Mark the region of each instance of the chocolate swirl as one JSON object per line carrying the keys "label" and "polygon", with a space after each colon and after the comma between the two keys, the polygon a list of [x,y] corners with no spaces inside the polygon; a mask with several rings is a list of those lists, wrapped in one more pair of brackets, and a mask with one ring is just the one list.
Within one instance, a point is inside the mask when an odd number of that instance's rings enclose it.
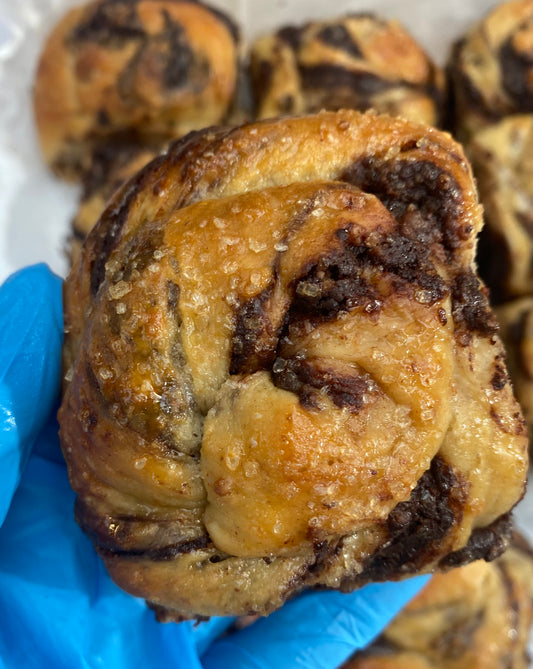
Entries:
{"label": "chocolate swirl", "polygon": [[443,74],[431,61],[416,42],[398,22],[384,20],[370,14],[353,14],[341,19],[307,23],[300,27],[284,27],[274,34],[259,39],[253,46],[251,54],[251,74],[258,118],[267,118],[279,115],[351,108],[362,111],[373,108],[380,112],[403,116],[412,120],[435,125],[440,124],[443,105],[444,87]]}
{"label": "chocolate swirl", "polygon": [[[500,552],[504,548],[506,516],[523,492],[527,462],[524,424],[508,383],[495,323],[474,267],[475,238],[482,221],[470,170],[459,147],[446,134],[398,119],[346,111],[195,132],[174,144],[119,190],[88,239],[65,287],[65,393],[60,413],[61,439],[77,501],[77,519],[93,539],[113,578],[125,589],[152,602],[161,617],[176,619],[218,614],[269,613],[302,588],[315,586],[353,588],[365,582],[436,568],[448,557],[461,562]],[[382,559],[392,543],[398,560]]]}

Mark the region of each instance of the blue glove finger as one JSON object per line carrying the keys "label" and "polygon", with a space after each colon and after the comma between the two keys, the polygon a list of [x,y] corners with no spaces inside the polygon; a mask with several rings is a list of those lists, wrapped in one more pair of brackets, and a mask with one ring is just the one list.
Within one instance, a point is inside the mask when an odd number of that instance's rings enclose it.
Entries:
{"label": "blue glove finger", "polygon": [[141,669],[165,667],[176,669],[202,669],[193,639],[186,625],[159,624],[143,600],[131,596],[121,590],[112,582],[89,540],[75,523],[73,511],[74,496],[63,465],[40,457],[37,453],[42,447],[36,444],[0,534],[0,655],[7,669],[97,669]]}
{"label": "blue glove finger", "polygon": [[308,593],[287,603],[283,608],[267,618],[260,619],[248,628],[219,640],[212,645],[202,658],[204,669],[293,669],[299,667],[310,669],[336,669],[357,650],[369,644],[404,606],[429,580],[430,576],[421,576],[397,583],[371,584],[349,595],[336,592],[316,592]]}
{"label": "blue glove finger", "polygon": [[0,288],[0,526],[3,521],[36,437],[46,422],[56,400],[60,382],[60,367],[62,332],[61,280],[44,265],[40,264],[20,271],[10,277]]}

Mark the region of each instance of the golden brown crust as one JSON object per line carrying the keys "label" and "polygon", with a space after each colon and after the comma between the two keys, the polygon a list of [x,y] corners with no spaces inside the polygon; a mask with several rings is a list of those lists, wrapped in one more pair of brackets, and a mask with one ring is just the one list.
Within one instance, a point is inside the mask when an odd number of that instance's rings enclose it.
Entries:
{"label": "golden brown crust", "polygon": [[529,296],[506,303],[497,308],[496,312],[501,328],[501,334],[506,350],[507,364],[513,385],[516,398],[521,405],[529,430],[531,440],[533,440],[533,296]]}
{"label": "golden brown crust", "polygon": [[495,304],[533,293],[533,114],[509,116],[496,124],[488,126],[474,134],[466,149],[474,170],[485,215],[485,226],[480,236],[478,259],[481,274],[491,290],[491,302]]}
{"label": "golden brown crust", "polygon": [[455,103],[455,123],[457,135],[464,140],[484,126],[498,121],[507,115],[533,112],[533,13],[530,0],[513,0],[498,5],[481,21],[470,30],[455,46],[451,55],[449,70]]}
{"label": "golden brown crust", "polygon": [[444,94],[444,76],[416,42],[398,22],[385,20],[371,14],[356,14],[337,19],[309,22],[300,27],[286,27],[255,42],[251,52],[251,72],[258,119],[284,115],[350,108],[362,111],[373,108],[379,112],[407,118],[414,121],[438,125],[442,111]]}
{"label": "golden brown crust", "polygon": [[56,172],[67,177],[78,176],[80,169],[86,167],[93,143],[121,131],[134,130],[142,137],[176,138],[194,129],[221,122],[230,106],[236,83],[237,65],[236,36],[234,26],[226,16],[199,3],[182,0],[97,0],[70,10],[52,31],[41,55],[36,77],[34,95],[35,115],[44,157]]}
{"label": "golden brown crust", "polygon": [[500,669],[506,667],[525,669],[529,666],[527,648],[533,613],[533,562],[531,550],[518,536],[515,543],[501,557],[490,563],[477,561],[447,573],[435,575],[421,593],[411,601],[375,642],[364,651],[358,653],[345,665],[343,669]]}
{"label": "golden brown crust", "polygon": [[99,549],[113,578],[125,589],[169,609],[171,617],[269,612],[304,587],[319,585],[350,590],[362,583],[496,555],[504,548],[506,515],[522,494],[527,466],[527,439],[518,406],[512,396],[485,291],[473,271],[475,238],[482,221],[469,165],[449,135],[399,119],[344,111],[192,133],[153,161],[116,194],[89,238],[65,285],[66,391],[60,415],[62,445],[78,500],[78,518]]}

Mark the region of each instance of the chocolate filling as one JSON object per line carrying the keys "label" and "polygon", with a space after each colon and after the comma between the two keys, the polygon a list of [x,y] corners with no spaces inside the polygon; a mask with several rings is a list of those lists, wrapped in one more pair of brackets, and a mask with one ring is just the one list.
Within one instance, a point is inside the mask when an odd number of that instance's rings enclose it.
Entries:
{"label": "chocolate filling", "polygon": [[[202,532],[201,528],[184,528],[190,530],[185,534],[178,522],[141,520],[137,518],[120,516],[114,517],[100,514],[94,511],[77,496],[75,504],[75,518],[80,527],[91,539],[102,556],[107,557],[114,555],[128,558],[147,559],[155,561],[170,560],[181,554],[187,553],[206,548],[212,544],[208,535]],[[172,535],[172,530],[177,528],[179,532],[174,538]]]}
{"label": "chocolate filling", "polygon": [[487,561],[493,560],[503,553],[507,547],[512,535],[512,525],[511,514],[508,513],[501,516],[488,526],[483,528],[478,528],[473,531],[465,547],[446,556],[439,562],[439,567],[447,569],[454,568],[478,559],[483,559]]}
{"label": "chocolate filling", "polygon": [[438,455],[433,458],[430,467],[419,480],[408,501],[399,503],[390,514],[387,520],[389,540],[367,560],[361,573],[354,578],[347,578],[341,588],[350,591],[353,587],[371,581],[384,581],[401,574],[414,573],[433,560],[442,549],[440,543],[450,529],[461,520],[466,496],[460,481],[451,467]]}
{"label": "chocolate filling", "polygon": [[452,288],[452,310],[456,332],[465,330],[469,333],[476,333],[484,337],[490,337],[497,333],[499,328],[495,317],[489,307],[486,289],[483,289],[479,280],[472,270],[460,273],[455,279]]}
{"label": "chocolate filling", "polygon": [[502,233],[498,232],[496,228],[490,225],[485,225],[480,234],[478,240],[477,254],[476,258],[478,263],[479,274],[487,284],[490,290],[490,298],[492,304],[497,304],[506,301],[508,289],[501,277],[510,276],[513,266],[513,260],[508,241]]}
{"label": "chocolate filling", "polygon": [[346,408],[355,413],[361,409],[367,401],[369,396],[381,392],[376,384],[368,373],[364,373],[349,375],[343,374],[332,368],[324,368],[315,361],[303,359],[285,359],[277,357],[272,368],[272,378],[274,385],[297,395],[303,407],[307,409],[315,409],[320,407],[320,394],[324,393],[340,408]]}
{"label": "chocolate filling", "polygon": [[274,357],[278,339],[277,333],[268,313],[266,306],[271,298],[275,283],[275,279],[268,287],[258,295],[251,298],[240,307],[237,312],[232,343],[230,365],[230,374],[251,373],[256,370],[266,368],[271,364]]}
{"label": "chocolate filling", "polygon": [[515,111],[525,113],[533,111],[533,58],[532,53],[522,52],[517,52],[513,43],[513,36],[510,36],[503,44],[498,54],[501,66],[502,74],[502,83],[505,90],[513,102],[515,107]]}
{"label": "chocolate filling", "polygon": [[68,43],[75,47],[77,43],[92,42],[108,48],[122,48],[128,41],[146,38],[146,34],[137,14],[136,2],[129,0],[103,0],[86,11],[84,19],[72,32],[68,37]]}
{"label": "chocolate filling", "polygon": [[[461,219],[462,201],[461,190],[453,177],[433,163],[425,160],[402,158],[389,160],[378,157],[363,157],[354,162],[341,174],[340,179],[357,186],[366,192],[376,195],[389,210],[399,223],[405,234],[410,234],[411,228],[415,227],[417,233],[422,234],[425,240],[440,242],[450,258],[470,234],[470,230],[463,230],[459,223]],[[413,226],[410,219],[417,215],[417,225]]]}
{"label": "chocolate filling", "polygon": [[362,58],[363,55],[358,45],[353,40],[352,36],[345,26],[341,24],[332,24],[326,26],[318,33],[317,37],[325,44],[339,49],[357,58]]}

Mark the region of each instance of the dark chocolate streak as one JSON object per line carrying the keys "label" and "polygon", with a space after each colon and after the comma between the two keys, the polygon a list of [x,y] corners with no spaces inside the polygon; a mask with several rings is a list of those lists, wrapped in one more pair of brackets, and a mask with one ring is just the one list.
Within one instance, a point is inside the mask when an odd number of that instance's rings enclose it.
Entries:
{"label": "dark chocolate streak", "polygon": [[[295,281],[294,297],[289,320],[297,320],[307,316],[316,319],[334,319],[340,311],[350,310],[363,304],[369,310],[378,309],[380,296],[372,285],[362,276],[362,271],[366,268],[395,275],[396,290],[408,284],[425,290],[425,303],[432,304],[442,299],[447,291],[444,280],[438,275],[431,261],[429,247],[395,232],[379,236],[375,233],[361,237],[360,243],[356,245],[341,239],[341,246],[308,266],[306,273]],[[337,236],[343,231],[339,229]]]}
{"label": "dark chocolate streak", "polygon": [[159,546],[147,549],[136,549],[128,550],[104,548],[96,544],[98,553],[104,557],[107,557],[112,555],[124,558],[138,559],[156,561],[166,561],[174,559],[180,555],[207,548],[211,545],[211,541],[208,535],[203,535],[197,538],[163,546]]}
{"label": "dark chocolate streak", "polygon": [[528,356],[526,342],[529,334],[527,329],[529,310],[525,308],[513,322],[512,322],[507,332],[506,341],[509,347],[515,351],[516,359],[517,364],[521,366],[522,373],[529,378],[533,380],[533,377],[529,371],[530,367],[528,363]]}
{"label": "dark chocolate streak", "polygon": [[377,387],[368,373],[354,374],[350,376],[341,374],[334,369],[322,368],[311,360],[289,359],[277,358],[272,368],[272,379],[275,386],[296,394],[304,408],[311,409],[320,407],[320,391],[324,392],[338,408],[347,408],[354,414],[363,407],[366,397],[370,394],[375,394]]}
{"label": "dark chocolate streak", "polygon": [[[276,253],[273,263],[273,277],[270,283],[262,292],[243,303],[239,308],[235,316],[235,322],[230,361],[230,374],[248,373],[269,367],[274,359],[283,322],[275,329],[267,312],[268,303],[274,291],[275,285],[278,279],[280,265],[283,252]],[[314,208],[321,193],[317,193],[314,197],[309,198],[290,221],[284,238],[280,242],[286,244],[292,235],[301,228]]]}
{"label": "dark chocolate streak", "polygon": [[466,74],[462,60],[462,53],[465,46],[465,40],[463,39],[455,43],[453,47],[449,65],[447,69],[447,75],[449,82],[449,88],[453,92],[454,98],[454,114],[450,113],[452,126],[460,123],[460,115],[461,111],[458,103],[463,99],[463,106],[471,110],[477,111],[480,115],[484,116],[489,120],[495,121],[499,118],[499,114],[488,106],[481,92],[475,85],[471,78]]}
{"label": "dark chocolate streak", "polygon": [[[178,23],[171,19],[167,11],[163,11],[165,25],[164,30],[161,36],[161,40],[168,48],[168,52],[165,52],[166,61],[163,73],[163,83],[166,88],[170,89],[174,89],[182,87],[188,82],[191,77],[191,73],[195,60],[194,54],[192,50],[183,27]],[[205,60],[202,65],[204,70],[204,80],[207,80],[209,72],[209,64]]]}
{"label": "dark chocolate streak", "polygon": [[343,172],[339,178],[377,196],[389,210],[400,224],[400,230],[407,236],[426,244],[441,243],[450,258],[468,237],[471,231],[461,228],[462,198],[461,191],[453,176],[429,161],[410,158],[397,158],[389,160],[376,156],[358,159]]}
{"label": "dark chocolate streak", "polygon": [[127,558],[138,559],[149,559],[155,561],[170,560],[181,554],[205,548],[211,545],[211,540],[207,534],[183,537],[178,540],[169,542],[168,531],[168,522],[162,521],[144,521],[134,517],[119,517],[113,518],[94,511],[77,496],[75,504],[75,518],[80,527],[92,540],[101,555],[107,557],[114,555]]}
{"label": "dark chocolate streak", "polygon": [[168,89],[176,89],[184,86],[190,81],[194,80],[195,88],[201,90],[208,81],[210,67],[206,59],[197,60],[188,40],[186,33],[180,24],[172,20],[168,12],[164,10],[164,29],[159,38],[161,42],[159,46],[167,47],[168,51],[164,50],[165,66],[163,72],[163,85]]}
{"label": "dark chocolate streak", "polygon": [[144,147],[140,138],[133,132],[117,133],[111,138],[96,145],[92,153],[90,166],[83,176],[83,187],[82,200],[86,200],[98,191],[103,189],[105,193],[112,194],[121,184],[111,180],[112,175],[129,163]]}
{"label": "dark chocolate streak", "polygon": [[251,298],[240,307],[237,312],[232,343],[229,374],[250,373],[259,369],[268,367],[274,356],[278,338],[265,306],[271,298],[277,278],[275,276],[268,287],[258,295]]}
{"label": "dark chocolate streak", "polygon": [[440,553],[442,540],[455,523],[460,522],[462,517],[462,509],[466,500],[466,494],[454,471],[438,454],[433,459],[430,467],[419,480],[408,501],[399,503],[393,510],[387,520],[389,538],[385,545],[377,550],[366,562],[362,572],[354,578],[348,578],[341,588],[349,591],[353,586],[372,581],[383,581],[402,573],[414,573],[433,560]]}
{"label": "dark chocolate streak", "polygon": [[337,48],[348,53],[357,58],[362,58],[363,54],[358,46],[353,40],[352,36],[344,25],[340,24],[332,24],[324,27],[317,35],[318,39],[327,45]]}
{"label": "dark chocolate streak", "polygon": [[[304,407],[316,408],[320,405],[319,389],[325,392],[337,406],[350,408],[353,412],[360,410],[362,395],[369,389],[369,378],[359,375],[339,375],[333,370],[320,370],[310,362],[297,359],[285,360],[279,356],[274,363],[276,351],[290,334],[290,325],[308,321],[315,322],[334,319],[342,311],[349,311],[362,305],[368,313],[380,310],[381,300],[387,295],[381,295],[366,277],[369,272],[391,273],[393,290],[412,290],[413,286],[423,290],[425,303],[433,304],[444,297],[447,292],[445,282],[437,273],[431,261],[429,247],[395,233],[361,233],[358,245],[350,241],[350,230],[342,228],[335,232],[333,249],[315,261],[309,261],[304,268],[304,273],[288,286],[292,300],[280,326],[276,330],[269,315],[269,303],[278,274],[275,266],[273,280],[265,290],[242,305],[236,315],[230,366],[230,374],[251,373],[260,369],[272,369],[273,383],[279,387],[297,393]],[[294,227],[299,227],[313,207],[309,204]]]}
{"label": "dark chocolate streak", "polygon": [[490,337],[497,333],[499,328],[497,321],[489,306],[486,291],[482,286],[479,280],[472,270],[468,270],[457,275],[452,286],[452,312],[456,331],[465,330],[469,333],[475,333],[484,337]]}
{"label": "dark chocolate streak", "polygon": [[147,36],[139,42],[139,46],[122,71],[117,82],[117,88],[124,101],[134,103],[138,95],[136,90],[135,77],[142,62],[163,64],[162,71],[157,75],[154,70],[154,76],[160,78],[162,88],[173,90],[189,86],[195,91],[201,91],[207,85],[210,69],[209,64],[205,58],[195,56],[182,26],[172,19],[168,11],[162,10],[164,26],[159,33]]}
{"label": "dark chocolate streak", "polygon": [[[128,41],[136,39],[144,39],[147,35],[139,19],[137,12],[137,6],[140,0],[100,0],[97,5],[92,7],[86,11],[83,21],[69,35],[68,40],[73,46],[77,42],[93,42],[109,48],[120,48]],[[236,23],[227,15],[219,9],[202,4],[203,8],[207,10],[225,25],[236,43],[239,37],[239,30]],[[190,4],[199,4],[194,0],[190,0]]]}
{"label": "dark chocolate streak", "polygon": [[390,81],[372,73],[361,70],[349,70],[339,65],[327,64],[320,64],[312,66],[300,66],[299,70],[303,88],[307,89],[341,87],[349,88],[359,95],[364,99],[368,99],[375,95],[399,86],[418,89],[419,87],[407,82]]}
{"label": "dark chocolate streak", "polygon": [[504,302],[508,297],[508,289],[505,281],[501,279],[510,275],[513,267],[513,259],[508,240],[499,230],[488,221],[479,234],[476,257],[478,265],[479,275],[483,278],[490,290],[490,300],[492,304],[498,304]]}
{"label": "dark chocolate streak", "polygon": [[433,640],[431,645],[433,652],[437,652],[442,657],[452,661],[459,661],[472,647],[474,638],[476,633],[484,623],[485,611],[482,609],[476,612],[475,615],[465,618],[461,617],[457,619],[457,614],[454,615],[453,604],[447,618],[445,609],[443,613],[445,626],[438,635]]}
{"label": "dark chocolate streak", "polygon": [[[304,90],[317,90],[324,89],[325,95],[331,95],[334,88],[350,90],[351,106],[360,110],[364,110],[374,106],[374,96],[386,91],[402,89],[422,93],[440,104],[442,96],[436,87],[434,81],[434,74],[427,82],[415,83],[398,79],[388,79],[364,70],[347,69],[339,65],[325,63],[312,66],[299,65],[299,72]],[[325,107],[331,109],[333,104],[325,97]]]}
{"label": "dark chocolate streak", "polygon": [[[533,60],[532,53],[522,52],[524,53],[517,52],[513,43],[513,36],[510,36],[503,44],[499,52],[499,57],[502,73],[502,83],[505,90],[513,102],[515,112],[525,113],[533,111]],[[520,29],[519,25],[516,30]]]}
{"label": "dark chocolate streak", "polygon": [[364,265],[368,263],[368,255],[363,247],[343,245],[320,258],[308,268],[305,274],[298,278],[293,289],[294,295],[289,321],[299,320],[303,317],[319,318],[328,320],[336,317],[340,311],[348,311],[359,305],[370,305],[376,303],[378,296],[376,291],[368,281],[361,276],[361,271]]}
{"label": "dark chocolate streak", "polygon": [[72,236],[70,241],[75,242],[73,241],[83,242],[85,241],[87,234],[85,230],[81,230],[76,224],[76,218],[72,223]]}
{"label": "dark chocolate streak", "polygon": [[111,276],[111,281],[120,280],[129,281],[134,273],[143,273],[150,264],[154,263],[154,253],[164,248],[164,231],[158,226],[155,230],[151,230],[149,234],[140,234],[132,240],[132,243],[128,244],[124,257],[124,261],[118,272],[118,276]]}
{"label": "dark chocolate streak", "polygon": [[508,377],[506,369],[504,364],[500,360],[502,358],[498,357],[495,362],[493,375],[491,379],[491,386],[495,391],[499,391],[503,389],[507,383]]}
{"label": "dark chocolate streak", "polygon": [[283,41],[291,47],[293,51],[297,51],[300,48],[303,35],[305,30],[305,26],[303,27],[286,26],[277,32],[277,37]]}
{"label": "dark chocolate streak", "polygon": [[454,568],[478,559],[483,559],[487,561],[493,560],[503,553],[509,544],[512,534],[512,523],[511,514],[507,513],[499,517],[487,527],[474,529],[465,547],[446,556],[439,562],[439,567],[447,569]]}
{"label": "dark chocolate streak", "polygon": [[[271,88],[274,70],[272,63],[268,60],[261,59],[255,62],[250,74],[252,83],[253,106],[255,104],[256,113],[264,95],[267,95]],[[276,97],[276,106],[279,114],[284,115],[290,114],[294,110],[295,100],[293,94],[287,94],[282,97]]]}
{"label": "dark chocolate streak", "polygon": [[[303,569],[300,575],[296,576],[291,586],[292,591],[297,590],[301,584],[305,583],[305,580],[312,576],[315,577],[323,571],[330,565],[332,560],[337,556],[342,547],[342,542],[338,541],[330,543],[326,540],[312,542],[315,556],[315,560],[308,567]],[[290,589],[287,593],[289,595]]]}
{"label": "dark chocolate streak", "polygon": [[84,15],[84,19],[72,32],[66,40],[75,47],[77,43],[92,42],[110,48],[120,48],[129,41],[144,38],[146,34],[137,14],[136,7],[137,3],[130,0],[105,0],[87,9]]}
{"label": "dark chocolate streak", "polygon": [[179,285],[172,281],[167,280],[167,291],[168,295],[167,300],[167,305],[168,309],[176,320],[178,326],[182,325],[181,324],[181,316],[178,309],[180,293],[180,289]]}

